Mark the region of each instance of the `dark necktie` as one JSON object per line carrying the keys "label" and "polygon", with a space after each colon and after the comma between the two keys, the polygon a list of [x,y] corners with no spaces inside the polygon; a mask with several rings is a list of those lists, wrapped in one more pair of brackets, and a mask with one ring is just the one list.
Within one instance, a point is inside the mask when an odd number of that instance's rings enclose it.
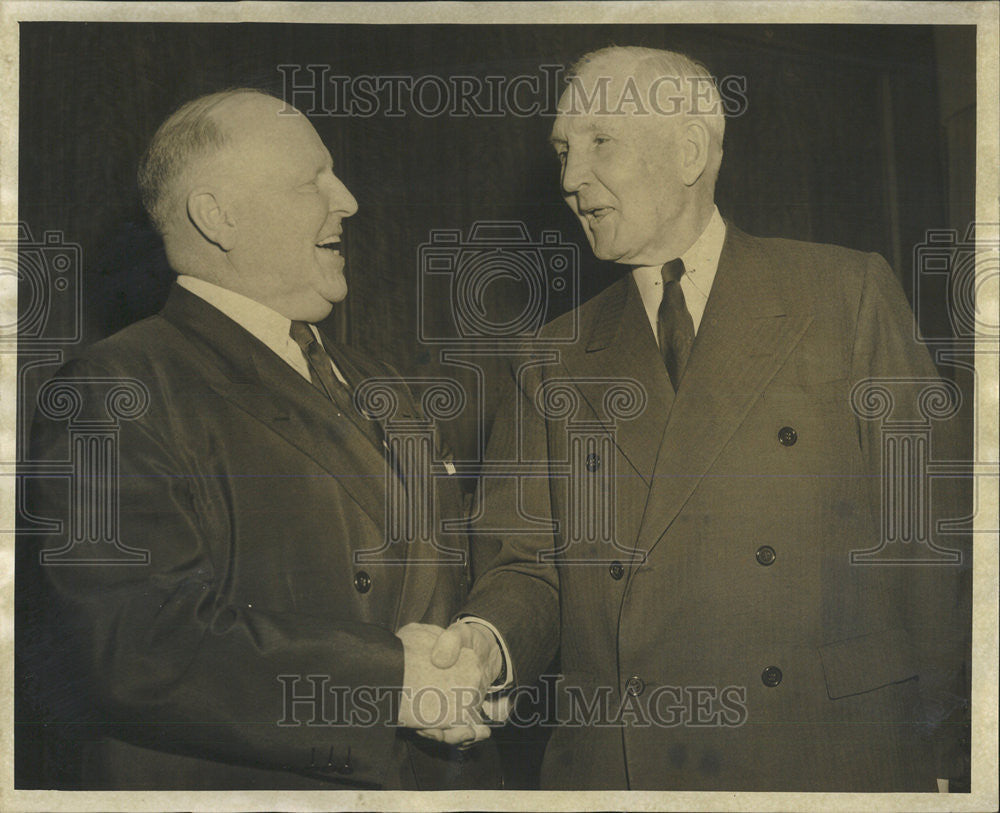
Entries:
{"label": "dark necktie", "polygon": [[682,260],[676,259],[663,265],[661,271],[663,282],[663,294],[658,313],[658,330],[661,353],[675,393],[679,388],[695,337],[693,321],[687,309],[683,292],[679,281],[685,270]]}
{"label": "dark necktie", "polygon": [[344,408],[345,386],[335,377],[332,366],[332,360],[322,345],[316,338],[308,323],[301,321],[292,321],[289,333],[291,337],[299,346],[308,364],[312,384],[329,399]]}
{"label": "dark necktie", "polygon": [[308,363],[311,383],[322,394],[328,398],[337,406],[338,410],[356,425],[379,448],[383,447],[381,428],[375,421],[369,420],[355,409],[350,389],[341,382],[333,372],[332,361],[324,347],[316,338],[308,323],[301,321],[292,321],[289,333],[291,337],[298,345]]}
{"label": "dark necktie", "polygon": [[[361,414],[355,409],[349,387],[344,385],[333,372],[332,361],[324,347],[316,338],[308,323],[301,321],[292,321],[289,333],[291,337],[299,346],[308,363],[311,384],[335,404],[342,414],[364,433],[375,446],[388,453],[388,447],[384,441],[381,425]],[[402,476],[398,463],[393,459],[393,465],[397,475]]]}

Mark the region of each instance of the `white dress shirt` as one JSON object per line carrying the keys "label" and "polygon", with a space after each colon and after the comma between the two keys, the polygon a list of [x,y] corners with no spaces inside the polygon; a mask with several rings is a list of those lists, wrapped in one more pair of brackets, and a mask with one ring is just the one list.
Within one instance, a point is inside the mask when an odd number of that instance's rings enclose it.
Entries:
{"label": "white dress shirt", "polygon": [[[311,381],[308,363],[300,347],[290,336],[291,321],[267,306],[233,291],[189,275],[179,275],[177,281],[180,286],[203,300],[234,321],[263,343],[305,379]],[[346,386],[347,382],[331,358],[331,366],[338,380]],[[322,339],[314,324],[309,327],[322,347]]]}
{"label": "white dress shirt", "polygon": [[[716,206],[708,223],[700,236],[680,258],[684,264],[685,271],[680,280],[681,289],[684,295],[686,307],[692,318],[695,334],[697,334],[714,280],[726,235],[726,226]],[[635,267],[632,273],[640,294],[653,334],[657,337],[658,312],[663,293],[661,266]]]}

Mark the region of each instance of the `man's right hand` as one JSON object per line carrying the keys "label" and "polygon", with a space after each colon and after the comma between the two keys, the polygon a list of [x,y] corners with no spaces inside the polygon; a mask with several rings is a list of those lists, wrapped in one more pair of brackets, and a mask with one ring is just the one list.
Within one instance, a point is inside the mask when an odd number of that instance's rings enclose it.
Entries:
{"label": "man's right hand", "polygon": [[441,654],[432,659],[432,651],[436,651],[439,640],[448,633],[435,625],[412,623],[401,628],[396,634],[401,640],[404,648],[404,676],[399,709],[399,724],[414,729],[427,738],[453,745],[469,744],[487,738],[491,732],[483,722],[480,709],[493,675],[487,675],[482,662],[471,646],[455,645],[451,635],[446,639]]}
{"label": "man's right hand", "polygon": [[498,678],[504,665],[502,651],[494,635],[484,626],[473,621],[460,621],[455,622],[439,636],[431,654],[431,661],[437,668],[449,668],[457,662],[464,650],[470,650],[476,655],[490,686]]}

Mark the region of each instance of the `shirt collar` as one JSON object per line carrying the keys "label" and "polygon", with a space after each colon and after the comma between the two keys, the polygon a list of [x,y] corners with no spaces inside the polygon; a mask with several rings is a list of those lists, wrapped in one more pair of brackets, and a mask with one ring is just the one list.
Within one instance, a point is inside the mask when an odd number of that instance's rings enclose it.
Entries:
{"label": "shirt collar", "polygon": [[685,273],[691,283],[703,296],[708,297],[717,271],[726,235],[726,226],[717,208],[713,206],[713,213],[707,225],[697,240],[681,256],[685,269]]}
{"label": "shirt collar", "polygon": [[179,275],[177,279],[178,284],[209,303],[253,335],[274,351],[284,347],[289,340],[291,320],[265,305],[226,288],[189,275]]}

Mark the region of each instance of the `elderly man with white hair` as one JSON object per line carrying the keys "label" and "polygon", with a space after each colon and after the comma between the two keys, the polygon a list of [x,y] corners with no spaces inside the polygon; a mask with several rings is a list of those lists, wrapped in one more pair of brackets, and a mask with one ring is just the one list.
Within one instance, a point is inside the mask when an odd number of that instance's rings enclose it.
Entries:
{"label": "elderly man with white hair", "polygon": [[[913,316],[900,286],[882,257],[838,247],[750,236],[722,217],[713,200],[723,149],[724,119],[708,71],[681,53],[613,46],[580,59],[560,102],[551,138],[561,169],[562,192],[597,257],[626,265],[632,272],[547,328],[541,339],[565,335],[567,320],[579,320],[579,342],[537,356],[514,371],[489,444],[490,468],[480,484],[474,531],[500,548],[492,566],[478,580],[459,620],[438,638],[432,658],[441,667],[472,648],[496,687],[532,684],[558,653],[553,731],[542,766],[542,786],[555,789],[830,791],[933,791],[948,772],[946,741],[928,698],[957,684],[969,627],[962,619],[959,583],[969,564],[921,563],[927,544],[890,545],[877,557],[883,492],[910,486],[883,471],[881,425],[852,409],[852,387],[872,377],[892,385],[895,422],[915,416],[919,393],[940,383],[926,348],[914,339]],[[632,407],[604,397],[617,384],[632,393]],[[550,477],[521,476],[547,462]]]}

